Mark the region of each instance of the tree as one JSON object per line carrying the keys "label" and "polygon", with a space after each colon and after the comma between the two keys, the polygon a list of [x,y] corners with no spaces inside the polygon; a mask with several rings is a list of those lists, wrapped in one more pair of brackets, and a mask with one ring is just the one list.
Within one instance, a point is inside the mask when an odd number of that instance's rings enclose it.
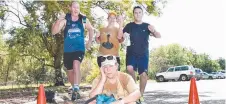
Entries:
{"label": "tree", "polygon": [[216,61],[219,63],[221,70],[225,70],[225,59],[221,57],[222,58],[220,58]]}
{"label": "tree", "polygon": [[[52,23],[57,20],[58,14],[62,11],[66,13],[69,11],[67,7],[72,2],[68,1],[20,1],[16,3],[23,7],[23,13],[17,8],[10,4],[11,3],[6,2],[4,8],[1,7],[0,14],[1,20],[7,20],[9,15],[16,17],[18,21],[14,20],[10,20],[16,23],[20,24],[20,26],[14,27],[8,30],[12,37],[6,42],[10,48],[14,47],[13,51],[17,52],[17,55],[24,57],[31,57],[37,61],[43,59],[46,61],[45,66],[49,66],[54,68],[55,76],[55,86],[64,85],[63,80],[61,69],[63,64],[62,62],[63,48],[63,32],[53,37],[50,32]],[[124,13],[130,17],[132,16],[132,10],[127,10],[132,7],[133,1],[123,0],[121,2],[113,1],[98,1],[94,0],[92,1],[80,2],[81,8],[81,12],[84,13],[94,26],[97,28],[100,26],[101,22],[95,20],[98,20],[92,10],[97,7],[102,9],[107,12],[110,10],[114,10],[120,13]],[[151,13],[158,15],[160,9],[157,9],[156,3],[151,0],[148,0],[151,2],[143,1],[137,1],[137,3],[145,7],[146,5],[146,12]],[[160,3],[165,3],[165,0],[160,0]],[[131,18],[127,18],[127,21],[132,19]],[[87,52],[91,54],[91,51]]]}

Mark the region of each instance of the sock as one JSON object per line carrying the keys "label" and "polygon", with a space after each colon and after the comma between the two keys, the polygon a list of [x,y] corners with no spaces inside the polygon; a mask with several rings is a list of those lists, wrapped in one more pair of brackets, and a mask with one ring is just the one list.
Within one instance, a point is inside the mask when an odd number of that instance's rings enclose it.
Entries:
{"label": "sock", "polygon": [[74,91],[78,91],[79,89],[79,85],[78,84],[74,84],[73,89]]}

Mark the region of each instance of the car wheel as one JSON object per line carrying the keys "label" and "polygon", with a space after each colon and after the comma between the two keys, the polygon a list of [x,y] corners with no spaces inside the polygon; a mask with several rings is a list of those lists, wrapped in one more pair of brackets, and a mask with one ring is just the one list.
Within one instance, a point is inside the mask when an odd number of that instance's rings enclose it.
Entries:
{"label": "car wheel", "polygon": [[186,75],[181,75],[180,78],[181,81],[187,81],[188,79]]}
{"label": "car wheel", "polygon": [[165,80],[163,76],[159,76],[158,78],[159,82],[163,82]]}
{"label": "car wheel", "polygon": [[209,79],[213,79],[213,77],[211,76],[209,76]]}

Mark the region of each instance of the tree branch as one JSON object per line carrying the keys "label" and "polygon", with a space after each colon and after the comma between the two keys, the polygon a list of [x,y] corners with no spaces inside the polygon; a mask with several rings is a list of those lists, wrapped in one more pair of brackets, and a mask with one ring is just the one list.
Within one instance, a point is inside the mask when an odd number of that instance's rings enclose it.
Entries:
{"label": "tree branch", "polygon": [[29,27],[31,27],[29,25],[22,23],[21,19],[20,19],[19,15],[18,15],[12,11],[8,10],[4,10],[4,11],[9,12],[13,14],[19,19],[19,23],[24,26]]}
{"label": "tree branch", "polygon": [[20,16],[21,14],[23,18],[24,17],[22,13],[17,9],[10,5],[10,7],[18,12],[18,17],[20,12]]}
{"label": "tree branch", "polygon": [[54,68],[54,66],[49,64],[44,64],[45,66],[49,66]]}
{"label": "tree branch", "polygon": [[29,56],[33,57],[38,60],[42,60],[42,58],[39,58],[34,55],[24,54],[20,54],[20,56]]}

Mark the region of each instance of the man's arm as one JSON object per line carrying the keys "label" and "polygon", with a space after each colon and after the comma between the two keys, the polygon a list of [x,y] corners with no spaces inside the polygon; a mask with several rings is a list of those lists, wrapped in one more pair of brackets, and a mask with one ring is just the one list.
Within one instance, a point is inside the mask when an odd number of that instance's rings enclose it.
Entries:
{"label": "man's arm", "polygon": [[123,100],[118,100],[112,104],[119,104],[117,103],[124,104],[124,103],[127,104],[132,103],[137,101],[141,96],[140,90],[139,89],[132,77],[128,75],[125,79],[124,77],[125,81],[127,80],[128,82],[126,86],[126,90],[128,91],[129,95],[124,97],[124,98],[121,99]]}
{"label": "man's arm", "polygon": [[141,96],[141,95],[140,91],[135,82],[131,76],[128,76],[128,79],[127,90],[130,94],[122,99],[123,102],[127,104],[127,103],[136,102]]}
{"label": "man's arm", "polygon": [[94,30],[91,24],[87,18],[86,25],[85,26],[88,31],[89,35],[88,45],[87,48],[90,48],[93,36],[94,32]]}
{"label": "man's arm", "polygon": [[119,25],[118,31],[118,35],[117,38],[118,38],[120,43],[122,43],[124,39],[123,36],[123,18],[120,14],[117,18],[117,21]]}
{"label": "man's arm", "polygon": [[[92,89],[89,95],[90,99],[91,98],[97,95],[102,93],[105,81],[101,79],[101,80],[95,82],[99,83],[95,86],[92,86]],[[94,84],[93,83],[93,85],[94,85]]]}
{"label": "man's arm", "polygon": [[64,29],[64,28],[66,24],[65,14],[62,14],[57,21],[53,23],[51,30],[52,35],[54,35],[58,33],[63,29]]}
{"label": "man's arm", "polygon": [[157,31],[156,30],[154,27],[155,26],[149,25],[148,28],[151,33],[152,33],[155,38],[161,38],[161,34]]}
{"label": "man's arm", "polygon": [[[104,70],[101,66],[100,70],[101,74],[101,77],[99,81],[98,81],[98,77],[96,81],[95,79],[94,82],[92,85],[92,89],[89,95],[90,97],[91,98],[97,95],[102,93],[105,81],[106,81],[106,76],[103,70]],[[95,84],[98,82],[98,84],[96,86]]]}
{"label": "man's arm", "polygon": [[[98,30],[95,37],[95,40],[99,45],[100,41],[100,32]],[[101,32],[101,29],[100,30]]]}

